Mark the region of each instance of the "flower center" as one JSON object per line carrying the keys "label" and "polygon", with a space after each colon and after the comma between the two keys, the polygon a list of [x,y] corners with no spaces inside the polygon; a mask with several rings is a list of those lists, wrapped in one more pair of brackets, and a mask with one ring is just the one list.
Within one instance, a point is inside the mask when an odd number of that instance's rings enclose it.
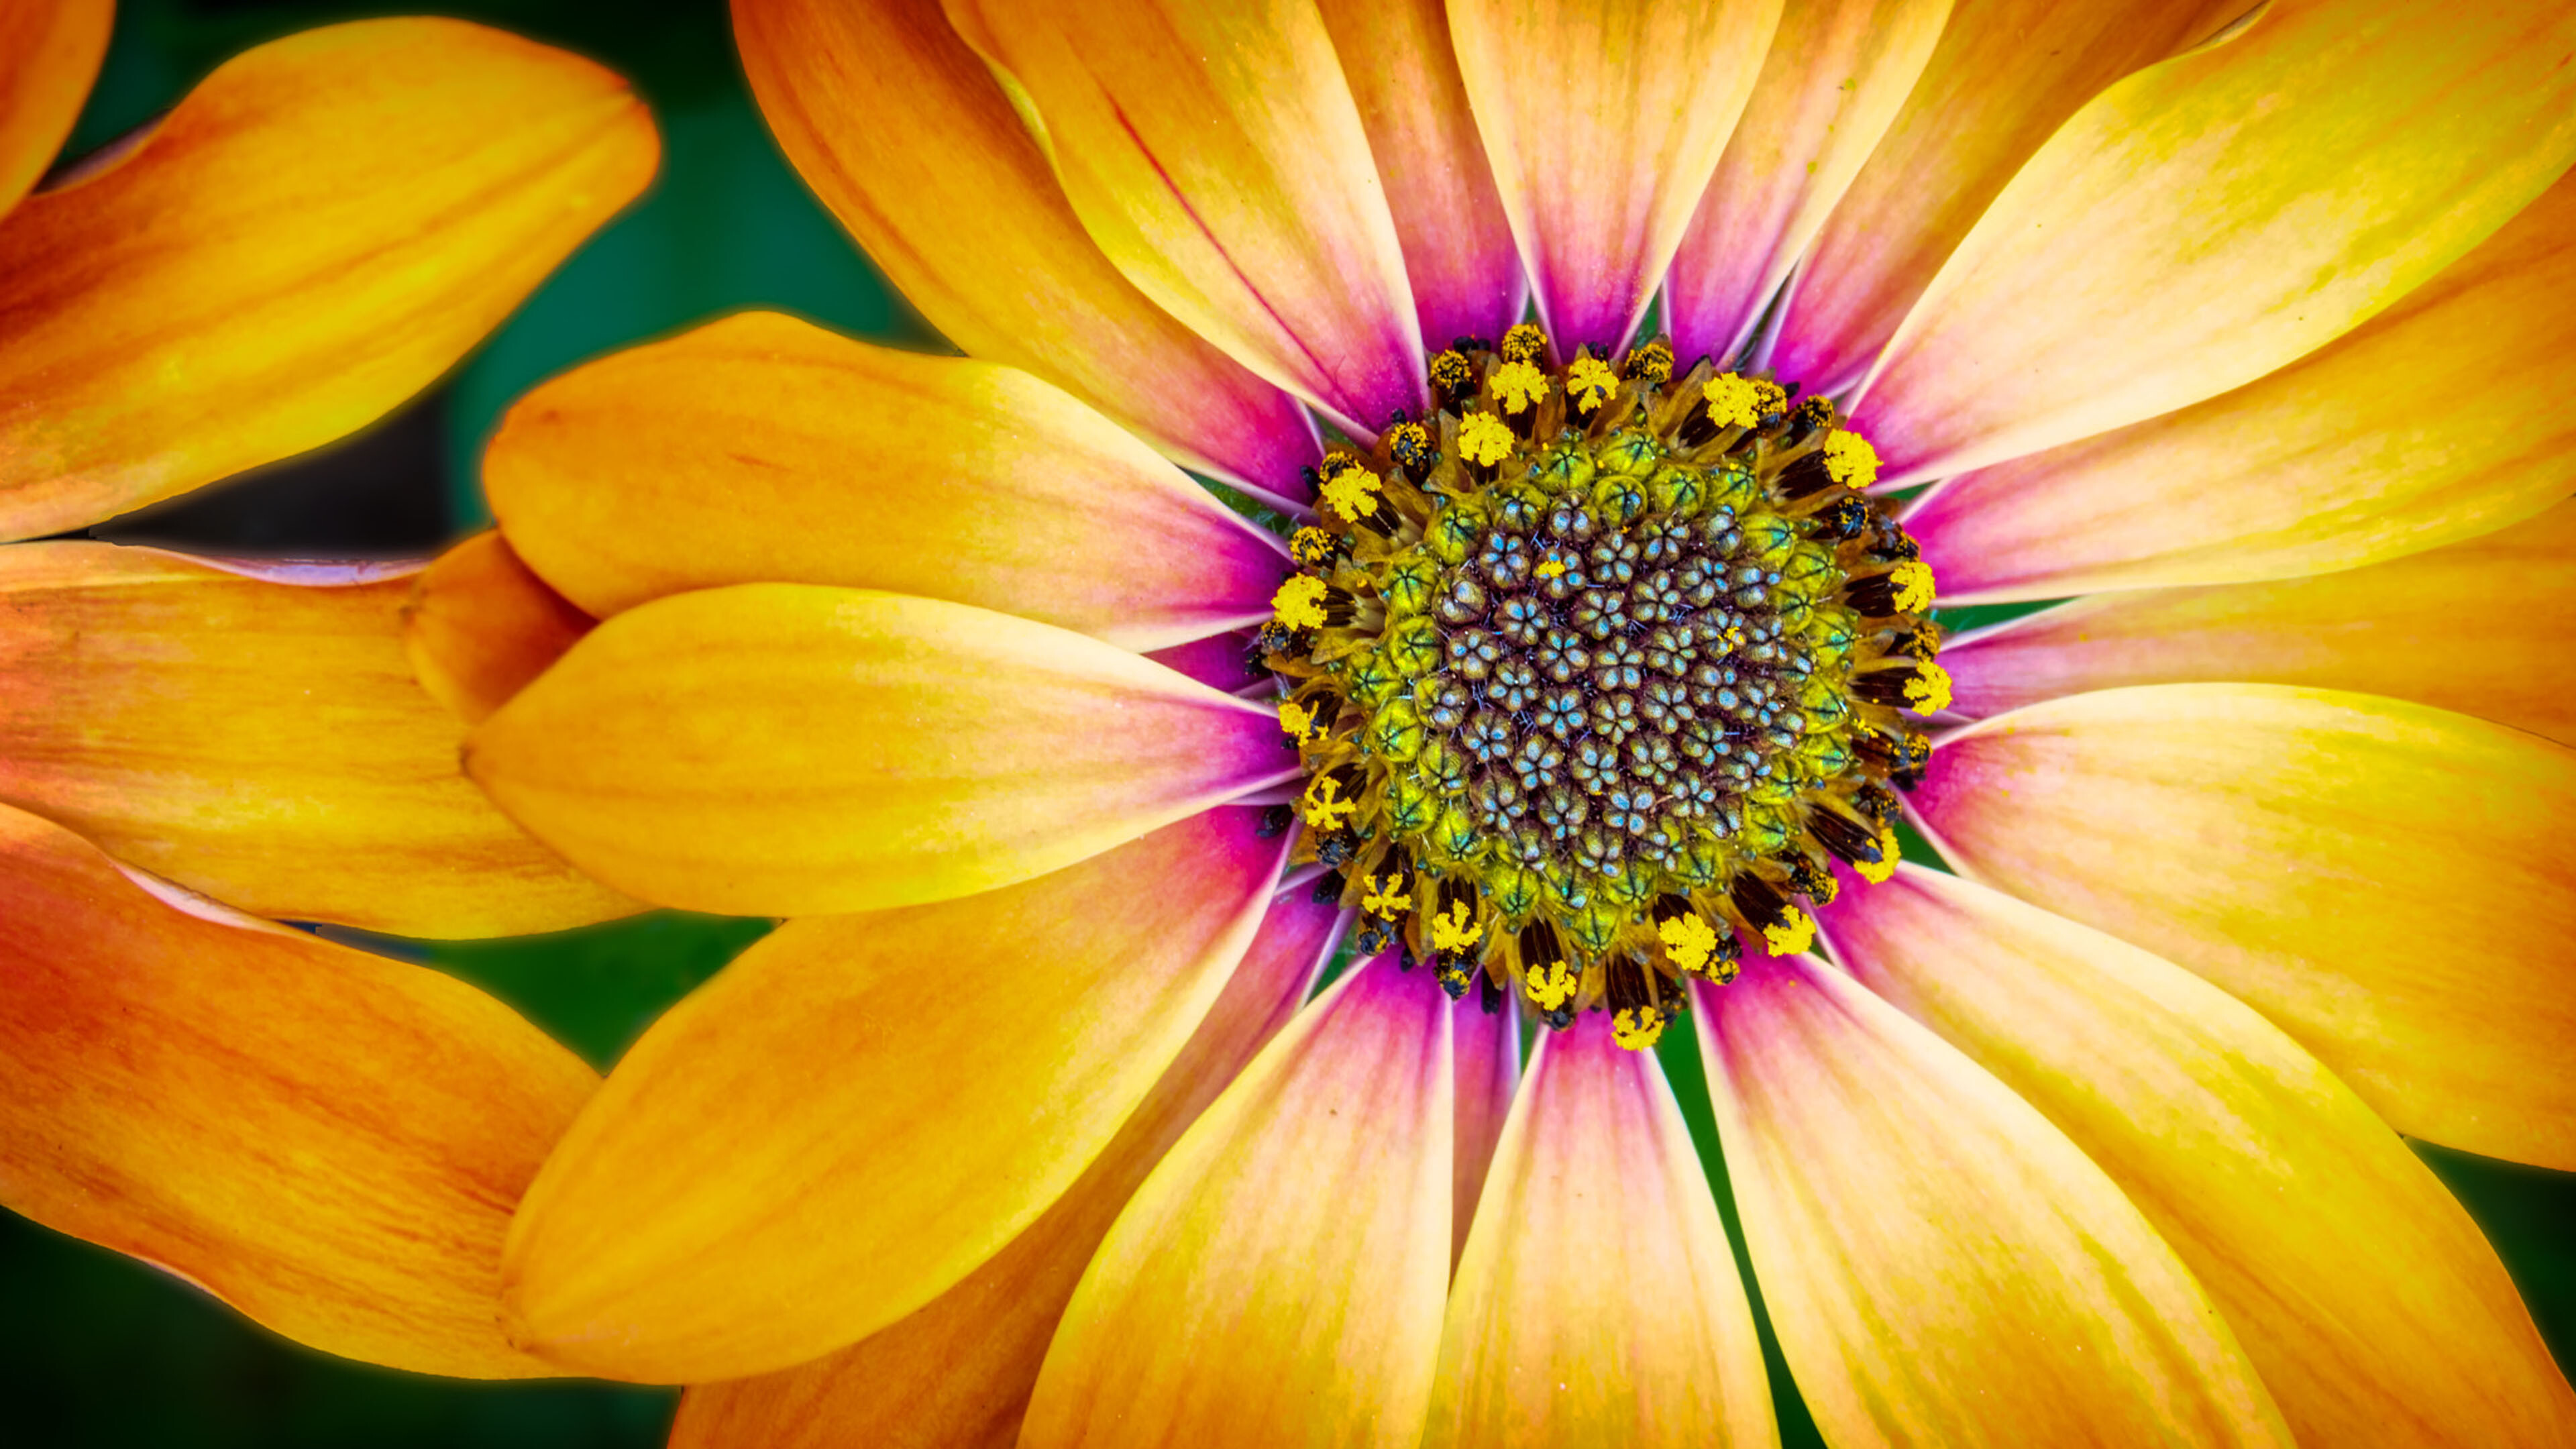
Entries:
{"label": "flower center", "polygon": [[1775,381],[1697,366],[1677,381],[1668,344],[1649,341],[1612,364],[1586,352],[1558,365],[1540,328],[1523,323],[1494,348],[1469,338],[1430,359],[1438,413],[1394,422],[1372,456],[1337,448],[1317,469],[1320,520],[1291,539],[1300,570],[1282,585],[1258,650],[1288,691],[1279,710],[1308,773],[1295,810],[1308,827],[1298,856],[1329,868],[1318,889],[1362,913],[1358,947],[1428,962],[1453,998],[1478,985],[1490,1010],[1515,989],[1554,1027],[1604,1006],[1623,1045],[1651,1046],[1682,1002],[1682,976],[1733,977],[1737,929],[1757,932],[1776,953],[1806,949],[1814,926],[1796,900],[1830,900],[1837,857],[1872,881],[1896,864],[1894,784],[1910,787],[1929,747],[1904,720],[1947,704],[1928,566],[1884,507],[1860,493],[1875,478],[1876,454],[1823,397],[1797,402]]}

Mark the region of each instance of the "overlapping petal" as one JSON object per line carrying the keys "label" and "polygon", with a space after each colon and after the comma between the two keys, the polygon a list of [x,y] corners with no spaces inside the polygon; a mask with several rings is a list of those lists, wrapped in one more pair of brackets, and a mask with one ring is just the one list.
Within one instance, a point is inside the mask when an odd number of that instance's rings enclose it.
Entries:
{"label": "overlapping petal", "polygon": [[474,1377],[524,1377],[553,1371],[505,1343],[496,1322],[501,1248],[511,1207],[596,1081],[577,1059],[495,1001],[454,980],[201,904],[159,899],[70,831],[0,807],[0,1204],[40,1222],[169,1269],[279,1332],[320,1349],[418,1371]]}
{"label": "overlapping petal", "polygon": [[947,899],[1043,875],[1296,772],[1274,714],[1088,637],[968,606],[863,590],[761,583],[664,598],[606,621],[470,736],[465,767],[512,815],[595,876],[663,904],[738,914],[832,914]]}
{"label": "overlapping petal", "polygon": [[1433,1384],[1449,1252],[1453,1092],[1449,1002],[1417,973],[1400,973],[1391,953],[1356,967],[1290,1025],[1180,1139],[1118,1219],[1075,1293],[1042,1370],[1019,1441],[1030,1449],[1109,1443],[1124,1449],[1242,1442],[1248,1433],[1270,1443],[1412,1446]]}
{"label": "overlapping petal", "polygon": [[2113,1183],[2037,1111],[1957,1051],[1844,976],[1808,958],[1753,958],[1726,988],[1693,988],[1716,1120],[1746,1240],[1782,1350],[1816,1421],[1833,1444],[2289,1444],[2291,1440],[2261,1382],[2199,1285]]}
{"label": "overlapping petal", "polygon": [[1670,265],[1666,326],[1679,357],[1732,358],[1886,132],[1929,61],[1952,10],[1951,0],[1830,0],[1786,8],[1756,85]]}
{"label": "overlapping petal", "polygon": [[447,369],[652,176],[659,146],[645,110],[620,79],[590,62],[500,32],[445,19],[396,19],[314,29],[254,49],[218,68],[139,144],[101,172],[25,201],[0,224],[0,311],[8,335],[0,375],[0,537],[25,538],[77,527],[335,439],[375,420]]}
{"label": "overlapping petal", "polygon": [[466,723],[478,723],[530,682],[597,622],[536,577],[497,532],[485,531],[454,546],[418,575],[403,614],[403,638],[408,658],[423,688]]}
{"label": "overlapping petal", "polygon": [[1239,967],[1186,1046],[1085,1174],[1038,1221],[942,1297],[850,1348],[784,1373],[694,1388],[683,1398],[671,1449],[724,1449],[753,1444],[769,1449],[823,1449],[852,1443],[895,1449],[1011,1449],[1054,1328],[1098,1245],[1139,1184],[1191,1123],[1297,1011],[1338,939],[1338,910],[1293,898],[1274,905]]}
{"label": "overlapping petal", "polygon": [[2576,745],[2576,696],[2563,677],[2566,641],[2576,629],[2576,502],[2563,502],[2526,522],[2453,545],[2357,569],[2272,582],[2113,593],[2083,598],[1958,638],[1940,656],[1954,681],[1953,708],[1974,718],[2069,694],[2137,684],[2206,681],[2277,683],[2388,695],[2507,724]]}
{"label": "overlapping petal", "polygon": [[1367,134],[1318,9],[1298,0],[1203,6],[1152,1],[1086,9],[1018,0],[947,0],[957,30],[1015,87],[1072,207],[1101,250],[1149,297],[1256,372],[1312,403],[1357,434],[1372,437],[1396,409],[1418,409],[1425,401],[1424,357],[1398,234],[1377,177]]}
{"label": "overlapping petal", "polygon": [[112,24],[113,0],[21,0],[0,14],[0,214],[5,214],[37,184],[70,133],[104,57]]}
{"label": "overlapping petal", "polygon": [[1464,83],[1540,313],[1563,355],[1586,343],[1613,352],[1625,343],[1658,286],[1755,84],[1782,12],[1781,0],[1689,0],[1685,3],[1589,3],[1585,0],[1450,0],[1449,19]]}
{"label": "overlapping petal", "polygon": [[1776,1445],[1779,1437],[1750,1307],[1701,1164],[1654,1053],[1616,1047],[1606,1014],[1589,1014],[1539,1042],[1451,1292],[1438,1378],[1423,1446],[1537,1446]]}
{"label": "overlapping petal", "polygon": [[2576,1403],[2495,1254],[2453,1196],[2345,1084],[2254,1011],[2168,961],[1984,887],[1910,866],[1878,888],[1848,891],[1824,913],[1827,937],[1857,980],[1942,1035],[2045,1114],[2115,1180],[2212,1295],[2303,1444],[2554,1444],[2576,1437]]}
{"label": "overlapping petal", "polygon": [[1910,806],[1960,872],[2193,969],[2261,1012],[2324,1061],[2398,1130],[2493,1156],[2576,1169],[2576,1090],[2562,1066],[2576,1034],[2576,1004],[2565,990],[2565,942],[2576,935],[2576,881],[2561,843],[2576,808],[2576,751],[2510,728],[2382,697],[2270,685],[2176,684],[2110,690],[2051,701],[1983,720],[1941,743]]}
{"label": "overlapping petal", "polygon": [[1945,603],[2051,598],[2095,590],[2281,578],[2363,565],[2471,537],[2531,513],[2576,489],[2576,428],[2559,404],[2575,377],[2576,321],[2560,303],[2576,280],[2576,181],[2562,180],[2489,239],[2380,316],[2284,369],[2187,409],[1950,480],[1927,494],[1905,519],[1939,572]]}
{"label": "overlapping petal", "polygon": [[289,567],[254,576],[148,549],[63,541],[0,549],[0,800],[76,828],[121,859],[256,913],[440,938],[556,930],[628,913],[638,907],[585,878],[513,825],[455,770],[462,726],[415,682],[403,645],[401,612],[413,584],[399,572]]}
{"label": "overlapping petal", "polygon": [[1366,131],[1379,178],[1402,248],[1421,337],[1430,348],[1441,348],[1460,335],[1497,338],[1519,318],[1526,293],[1510,228],[1459,75],[1442,0],[1322,0],[1323,15]]}
{"label": "overlapping petal", "polygon": [[1887,459],[1887,484],[1953,473],[2099,433],[2211,398],[2305,355],[2379,312],[2468,252],[2554,183],[2576,157],[2576,68],[2562,64],[2576,39],[2576,11],[2504,5],[2468,10],[2436,0],[2276,0],[2228,37],[2123,80],[2085,106],[2023,166],[1937,274],[1864,385],[1858,416]]}
{"label": "overlapping petal", "polygon": [[735,33],[747,75],[767,121],[792,163],[911,305],[967,354],[1024,369],[1072,392],[1184,465],[1292,500],[1305,495],[1296,473],[1318,455],[1315,431],[1301,408],[1146,298],[1092,243],[987,67],[952,31],[936,0],[845,4],[822,0],[735,0]]}
{"label": "overlapping petal", "polygon": [[582,608],[602,617],[669,594],[739,583],[774,581],[876,588],[997,609],[1145,650],[1267,620],[1271,596],[1291,568],[1281,546],[1123,430],[1061,390],[1015,369],[858,343],[781,314],[750,312],[599,360],[543,385],[513,406],[485,456],[485,488],[506,537],[532,568]]}
{"label": "overlapping petal", "polygon": [[784,1369],[876,1332],[940,1296],[1035,1221],[1082,1174],[1189,1039],[1242,957],[1268,903],[1285,842],[1257,837],[1258,811],[1232,808],[1195,817],[1051,875],[985,895],[888,911],[790,921],[654,1025],[625,1057],[529,1191],[508,1244],[508,1299],[517,1340],[566,1364],[622,1378],[696,1382]]}
{"label": "overlapping petal", "polygon": [[1783,305],[1772,361],[1782,379],[1802,381],[1809,392],[1843,393],[1862,378],[1940,267],[2023,163],[2076,111],[2119,77],[2164,58],[2247,11],[2249,0],[1958,0],[1922,76],[1809,249]]}
{"label": "overlapping petal", "polygon": [[1452,1009],[1456,1115],[1453,1142],[1452,1211],[1453,1221],[1451,1263],[1453,1274],[1463,1253],[1480,1198],[1521,1078],[1521,1048],[1518,1012],[1513,1009],[1487,1011],[1478,992],[1461,998]]}

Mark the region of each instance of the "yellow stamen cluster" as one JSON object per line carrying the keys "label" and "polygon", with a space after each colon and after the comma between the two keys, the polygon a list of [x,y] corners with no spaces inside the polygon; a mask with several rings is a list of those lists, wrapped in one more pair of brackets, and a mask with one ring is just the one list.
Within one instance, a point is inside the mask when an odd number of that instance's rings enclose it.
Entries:
{"label": "yellow stamen cluster", "polygon": [[1459,427],[1458,448],[1467,461],[1481,467],[1492,467],[1509,457],[1518,443],[1506,424],[1490,413],[1475,413],[1464,419]]}
{"label": "yellow stamen cluster", "polygon": [[1607,363],[1587,355],[1578,359],[1567,368],[1566,389],[1569,401],[1587,410],[1597,408],[1607,402],[1618,386],[1618,379]]}
{"label": "yellow stamen cluster", "polygon": [[1702,388],[1710,419],[1722,427],[1755,427],[1766,416],[1779,410],[1786,402],[1786,391],[1773,381],[1727,373],[1710,379]]}
{"label": "yellow stamen cluster", "polygon": [[1376,513],[1382,485],[1377,475],[1357,463],[1346,463],[1324,473],[1320,491],[1324,506],[1345,520],[1355,522]]}
{"label": "yellow stamen cluster", "polygon": [[1826,470],[1833,480],[1855,490],[1865,489],[1876,482],[1880,461],[1874,448],[1862,435],[1837,429],[1828,436],[1823,452]]}
{"label": "yellow stamen cluster", "polygon": [[1273,596],[1274,619],[1290,629],[1312,629],[1324,627],[1326,620],[1322,602],[1328,587],[1320,577],[1301,573],[1288,579]]}

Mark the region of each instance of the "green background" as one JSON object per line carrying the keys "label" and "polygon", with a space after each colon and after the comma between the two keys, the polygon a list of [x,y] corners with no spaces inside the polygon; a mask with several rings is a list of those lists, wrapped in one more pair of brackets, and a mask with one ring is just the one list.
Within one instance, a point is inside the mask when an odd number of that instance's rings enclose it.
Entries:
{"label": "green background", "polygon": [[[421,552],[482,521],[473,465],[500,409],[526,387],[588,356],[740,306],[782,307],[849,332],[926,347],[937,342],[852,249],[778,156],[746,94],[719,0],[495,0],[437,7],[587,53],[629,76],[654,108],[666,142],[664,173],[648,197],[584,249],[448,381],[364,438],[98,531],[103,536],[214,547]],[[276,1339],[175,1280],[0,1212],[0,1443],[31,1445],[550,1447],[659,1445],[675,1398],[671,1391],[586,1383],[467,1385],[345,1363]],[[603,1067],[659,1012],[762,932],[758,923],[666,914],[560,937],[464,945],[375,944],[453,972],[496,993]],[[380,7],[236,0],[133,0],[122,8],[108,64],[72,144],[75,155],[151,117],[228,54],[296,28],[391,11]],[[2419,1147],[2494,1240],[2563,1365],[2576,1347],[2576,1178]],[[1696,1051],[1679,1031],[1661,1052],[1735,1233]],[[1818,1443],[1764,1322],[1763,1335],[1789,1445]]]}

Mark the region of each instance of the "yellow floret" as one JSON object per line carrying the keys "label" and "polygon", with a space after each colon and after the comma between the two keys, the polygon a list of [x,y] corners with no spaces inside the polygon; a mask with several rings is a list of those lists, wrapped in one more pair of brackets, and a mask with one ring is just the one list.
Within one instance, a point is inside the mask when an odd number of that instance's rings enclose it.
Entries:
{"label": "yellow floret", "polygon": [[1287,580],[1273,596],[1274,618],[1291,629],[1321,628],[1326,623],[1322,603],[1327,587],[1322,579],[1302,573]]}
{"label": "yellow floret", "polygon": [[1763,934],[1770,953],[1776,956],[1794,955],[1808,950],[1813,943],[1815,932],[1814,922],[1805,912],[1794,907],[1788,907],[1780,921],[1763,928]]}
{"label": "yellow floret", "polygon": [[1489,390],[1507,412],[1519,413],[1535,406],[1548,392],[1548,378],[1537,367],[1527,362],[1509,362],[1496,369],[1488,381]]}
{"label": "yellow floret", "polygon": [[1282,701],[1279,707],[1281,728],[1301,745],[1311,743],[1322,734],[1322,722],[1314,712],[1293,701]]}
{"label": "yellow floret", "polygon": [[1309,826],[1328,831],[1338,829],[1345,818],[1357,811],[1358,801],[1341,798],[1339,782],[1330,776],[1318,776],[1309,786],[1301,803],[1301,812]]}
{"label": "yellow floret", "polygon": [[1854,490],[1865,488],[1876,482],[1880,461],[1872,445],[1860,435],[1851,431],[1837,430],[1829,434],[1823,450],[1824,463],[1828,476]]}
{"label": "yellow floret", "polygon": [[1882,830],[1877,843],[1881,852],[1881,859],[1876,863],[1862,862],[1854,867],[1864,880],[1874,884],[1883,883],[1892,877],[1901,861],[1901,851],[1899,841],[1893,830]]}
{"label": "yellow floret", "polygon": [[1515,441],[1509,427],[1491,413],[1474,413],[1462,420],[1458,434],[1458,445],[1461,455],[1469,462],[1478,466],[1489,467],[1498,464],[1511,454]]}
{"label": "yellow floret", "polygon": [[1786,402],[1786,391],[1775,382],[1726,372],[1710,380],[1702,387],[1711,420],[1724,427],[1751,427],[1757,425],[1766,414],[1776,410]]}
{"label": "yellow floret", "polygon": [[1321,492],[1324,505],[1346,520],[1355,521],[1377,511],[1381,480],[1365,468],[1351,466],[1338,471],[1322,484]]}
{"label": "yellow floret", "polygon": [[1524,977],[1527,995],[1542,1011],[1552,1011],[1564,1005],[1575,994],[1577,979],[1567,962],[1558,960],[1529,966]]}
{"label": "yellow floret", "polygon": [[1915,675],[1905,684],[1905,694],[1909,708],[1919,716],[1929,716],[1947,707],[1952,699],[1952,680],[1947,671],[1937,664],[1923,663],[1918,666]]}
{"label": "yellow floret", "polygon": [[1685,973],[1698,973],[1704,970],[1717,949],[1718,938],[1713,926],[1696,915],[1685,915],[1658,923],[1658,933],[1668,957],[1676,968]]}
{"label": "yellow floret", "polygon": [[1606,401],[1617,388],[1616,376],[1606,362],[1587,356],[1575,360],[1567,369],[1566,388],[1569,399],[1587,408],[1596,408]]}
{"label": "yellow floret", "polygon": [[1334,547],[1334,536],[1323,529],[1309,525],[1298,528],[1290,537],[1290,551],[1299,563],[1309,567],[1321,567],[1331,559]]}
{"label": "yellow floret", "polygon": [[1412,895],[1403,888],[1404,882],[1400,874],[1390,873],[1384,876],[1371,875],[1361,904],[1364,911],[1388,919],[1393,919],[1412,906]]}
{"label": "yellow floret", "polygon": [[1533,571],[1540,578],[1553,578],[1563,576],[1568,570],[1568,566],[1559,559],[1549,559],[1538,564]]}
{"label": "yellow floret", "polygon": [[1661,1013],[1650,1007],[1629,1007],[1616,1012],[1613,1018],[1614,1041],[1618,1046],[1630,1050],[1651,1049],[1659,1040],[1665,1024]]}
{"label": "yellow floret", "polygon": [[1483,939],[1483,926],[1472,919],[1471,908],[1465,901],[1453,901],[1445,912],[1435,914],[1432,919],[1431,942],[1433,949],[1440,952],[1462,952],[1470,949]]}
{"label": "yellow floret", "polygon": [[1935,581],[1931,567],[1918,560],[1902,562],[1891,572],[1890,581],[1894,589],[1894,606],[1900,610],[1919,611],[1932,607],[1935,594]]}

